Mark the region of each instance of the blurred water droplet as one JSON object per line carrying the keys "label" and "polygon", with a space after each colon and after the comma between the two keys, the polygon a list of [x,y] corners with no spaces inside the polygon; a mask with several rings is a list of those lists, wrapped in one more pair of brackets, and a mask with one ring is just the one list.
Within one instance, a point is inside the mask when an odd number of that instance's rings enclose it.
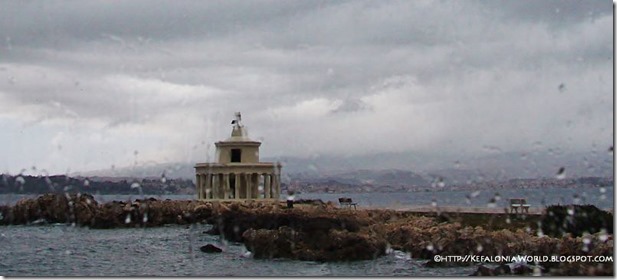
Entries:
{"label": "blurred water droplet", "polygon": [[66,250],[65,253],[66,255],[70,255],[73,253],[69,250]]}
{"label": "blurred water droplet", "polygon": [[560,168],[557,173],[555,177],[560,180],[564,179],[566,178],[566,174],[565,167],[560,167]]}
{"label": "blurred water droplet", "polygon": [[534,266],[533,268],[533,272],[532,275],[535,276],[542,276],[542,272],[540,267],[538,266]]}
{"label": "blurred water droplet", "polygon": [[426,247],[427,250],[432,251],[434,250],[434,248],[433,244],[428,244]]}
{"label": "blurred water droplet", "polygon": [[147,223],[148,221],[148,216],[147,211],[145,214],[144,212],[143,220],[142,218],[143,223]]}
{"label": "blurred water droplet", "polygon": [[167,179],[164,172],[161,177],[161,183],[165,184],[167,181]]}
{"label": "blurred water droplet", "polygon": [[237,233],[235,234],[239,233],[240,229],[239,226],[235,225],[234,225],[233,229],[234,233]]}
{"label": "blurred water droplet", "polygon": [[599,237],[598,235],[599,240],[603,242],[607,241],[609,237],[606,230],[604,229],[603,228],[600,232]]}
{"label": "blurred water droplet", "polygon": [[475,191],[471,193],[470,196],[472,198],[474,198],[478,196],[481,192],[482,191]]}
{"label": "blurred water droplet", "polygon": [[605,193],[606,191],[607,190],[603,187],[600,187],[599,189],[600,193]]}
{"label": "blurred water droplet", "polygon": [[15,182],[21,184],[21,185],[25,184],[25,180],[21,175],[19,176],[15,179]]}
{"label": "blurred water droplet", "polygon": [[478,252],[482,252],[483,250],[483,246],[480,244],[478,244],[476,248],[477,253]]}
{"label": "blurred water droplet", "polygon": [[509,224],[511,223],[511,219],[509,218],[510,217],[506,218],[506,223]]}
{"label": "blurred water droplet", "polygon": [[583,241],[584,244],[589,245],[591,243],[591,239],[587,237],[584,237],[582,241]]}
{"label": "blurred water droplet", "polygon": [[580,204],[581,200],[578,194],[574,194],[573,197],[573,203],[576,204]]}
{"label": "blurred water droplet", "polygon": [[431,203],[432,208],[433,207],[436,207],[437,206],[437,202],[434,198]]}
{"label": "blurred water droplet", "polygon": [[85,179],[83,183],[84,186],[88,187],[90,184],[89,180],[87,179]]}
{"label": "blurred water droplet", "polygon": [[127,224],[131,223],[131,218],[130,214],[128,214],[125,219],[125,224]]}
{"label": "blurred water droplet", "polygon": [[567,214],[571,216],[575,214],[575,210],[572,208],[568,208],[567,210]]}
{"label": "blurred water droplet", "polygon": [[135,182],[131,184],[130,188],[140,188],[140,184],[136,182]]}

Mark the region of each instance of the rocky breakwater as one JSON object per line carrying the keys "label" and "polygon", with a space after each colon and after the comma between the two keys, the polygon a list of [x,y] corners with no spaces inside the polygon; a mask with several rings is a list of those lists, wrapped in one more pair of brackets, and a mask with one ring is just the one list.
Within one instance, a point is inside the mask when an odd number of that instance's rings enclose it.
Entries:
{"label": "rocky breakwater", "polygon": [[167,224],[187,224],[199,222],[206,222],[212,217],[213,207],[211,203],[199,201],[158,200],[153,198],[142,200],[128,201],[115,201],[104,203],[98,203],[91,194],[46,194],[34,199],[24,199],[19,201],[13,206],[0,206],[0,225],[7,225],[53,223],[67,223],[75,225],[101,229],[108,228],[137,227],[148,227],[161,226]]}
{"label": "rocky breakwater", "polygon": [[0,224],[57,223],[66,223],[94,228],[149,227],[167,224],[183,224],[200,223],[213,225],[210,234],[217,234],[227,240],[244,243],[254,258],[285,258],[301,260],[330,261],[370,260],[386,254],[392,249],[409,252],[413,258],[427,260],[426,266],[449,266],[472,265],[480,267],[477,275],[507,273],[548,273],[552,275],[614,275],[613,262],[531,262],[532,269],[491,269],[485,265],[499,265],[503,268],[505,263],[469,263],[435,262],[434,256],[566,256],[613,256],[613,240],[612,229],[606,219],[612,220],[612,214],[604,213],[597,226],[588,225],[590,215],[577,215],[582,209],[568,207],[562,223],[557,212],[534,218],[514,214],[504,217],[493,214],[482,215],[488,219],[512,221],[496,226],[487,224],[478,227],[478,216],[461,216],[457,219],[445,219],[427,214],[378,209],[340,209],[331,203],[309,202],[287,209],[283,203],[258,201],[240,202],[175,201],[150,199],[128,202],[118,201],[99,203],[89,194],[48,195],[33,199],[22,200],[14,206],[0,206]]}
{"label": "rocky breakwater", "polygon": [[344,261],[372,259],[385,254],[387,241],[383,238],[367,230],[369,225],[375,222],[358,217],[355,212],[339,210],[331,203],[323,203],[319,201],[305,201],[293,209],[288,209],[278,202],[262,202],[258,201],[240,202],[219,202],[164,200],[148,199],[129,202],[117,201],[98,203],[90,194],[47,194],[38,198],[21,200],[14,206],[0,206],[0,225],[19,224],[65,223],[97,229],[131,227],[151,227],[169,224],[182,224],[201,223],[214,225],[210,233],[217,234],[229,241],[244,242],[255,258],[286,258],[303,260]]}

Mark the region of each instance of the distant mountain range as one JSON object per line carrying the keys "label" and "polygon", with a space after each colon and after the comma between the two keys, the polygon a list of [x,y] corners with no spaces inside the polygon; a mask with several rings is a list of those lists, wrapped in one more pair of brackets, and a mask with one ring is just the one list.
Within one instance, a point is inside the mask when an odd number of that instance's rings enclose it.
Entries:
{"label": "distant mountain range", "polygon": [[[465,160],[449,159],[409,153],[394,153],[344,157],[324,156],[309,158],[282,157],[277,159],[269,158],[262,159],[262,161],[280,161],[283,165],[283,182],[287,183],[292,181],[313,182],[335,181],[345,184],[359,185],[366,184],[378,186],[427,186],[437,184],[460,185],[491,181],[502,181],[521,178],[554,178],[563,167],[563,173],[558,176],[573,177],[613,177],[613,153],[601,152],[562,154],[550,152],[543,153],[498,153]],[[127,168],[119,168],[76,173],[71,175],[75,176],[128,177],[147,178],[177,178],[194,180],[194,163],[165,163]]]}

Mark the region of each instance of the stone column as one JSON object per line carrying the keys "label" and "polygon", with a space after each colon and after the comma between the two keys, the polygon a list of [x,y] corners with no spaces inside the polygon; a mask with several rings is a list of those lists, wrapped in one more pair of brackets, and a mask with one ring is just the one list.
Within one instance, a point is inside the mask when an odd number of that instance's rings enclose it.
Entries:
{"label": "stone column", "polygon": [[206,179],[205,186],[204,195],[206,199],[211,199],[212,197],[212,175],[211,173],[207,173],[206,175]]}
{"label": "stone column", "polygon": [[257,198],[262,198],[260,197],[259,186],[259,175],[255,173],[251,173],[250,175],[251,181],[251,189],[254,197]]}
{"label": "stone column", "polygon": [[264,180],[264,190],[265,198],[267,199],[271,198],[271,186],[270,175],[268,174],[263,174]]}
{"label": "stone column", "polygon": [[245,190],[246,195],[246,199],[248,199],[252,198],[252,194],[249,181],[248,178],[249,173],[243,173],[242,175],[244,183],[245,184],[243,184],[246,189]]}
{"label": "stone column", "polygon": [[235,179],[234,184],[235,182],[234,193],[234,197],[235,199],[239,199],[240,197],[240,188],[241,184],[239,184],[239,176],[235,175]]}
{"label": "stone column", "polygon": [[199,174],[200,173],[196,174],[196,190],[198,198],[198,199],[202,199],[201,194],[201,183],[200,185],[201,179],[200,181],[201,175]]}
{"label": "stone column", "polygon": [[218,180],[217,189],[218,187],[217,195],[216,199],[223,199],[224,194],[225,178],[224,174],[221,173],[217,175]]}
{"label": "stone column", "polygon": [[227,199],[229,198],[230,186],[230,174],[224,174],[224,183],[223,190],[224,188],[223,195],[223,199]]}

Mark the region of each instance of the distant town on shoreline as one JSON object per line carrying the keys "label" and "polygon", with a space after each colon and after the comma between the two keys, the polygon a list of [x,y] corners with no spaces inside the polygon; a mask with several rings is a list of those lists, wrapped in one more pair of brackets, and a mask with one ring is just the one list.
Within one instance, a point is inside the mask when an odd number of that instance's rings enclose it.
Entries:
{"label": "distant town on shoreline", "polygon": [[[72,177],[64,175],[42,176],[1,174],[0,183],[0,194],[18,194],[69,193],[114,194],[140,194],[163,195],[190,195],[195,194],[195,185],[193,181],[188,179],[168,179],[163,176],[157,178],[149,177],[145,178],[129,177]],[[294,179],[289,182],[282,183],[282,192],[286,193],[292,191],[298,193],[355,193],[378,192],[404,192],[427,191],[460,190],[476,190],[489,189],[493,190],[519,188],[567,187],[604,187],[614,185],[614,179],[610,177],[547,178],[523,179],[511,179],[500,181],[488,181],[468,182],[460,184],[448,184],[438,181],[420,184],[387,184],[388,179],[381,183],[376,182],[366,183],[354,183],[344,178],[328,177],[320,179]]]}

